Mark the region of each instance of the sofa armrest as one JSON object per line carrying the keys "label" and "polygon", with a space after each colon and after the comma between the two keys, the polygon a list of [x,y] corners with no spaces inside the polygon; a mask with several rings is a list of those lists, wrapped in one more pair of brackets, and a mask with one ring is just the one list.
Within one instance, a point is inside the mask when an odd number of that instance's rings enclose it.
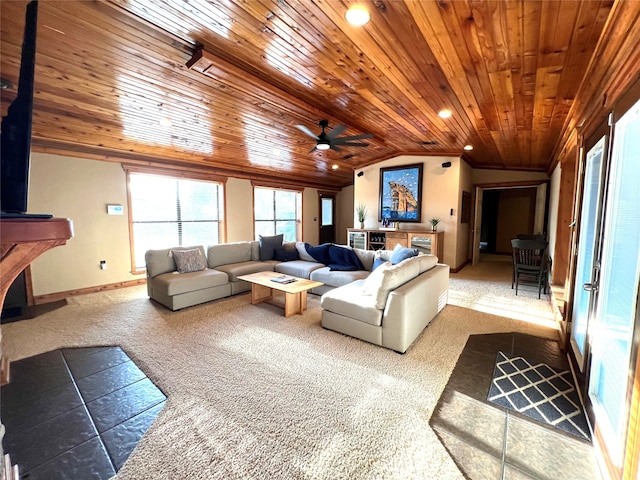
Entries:
{"label": "sofa armrest", "polygon": [[397,288],[389,293],[383,315],[382,324],[382,342],[383,346],[403,353],[421,332],[446,304],[449,284],[449,265],[437,264],[436,266]]}

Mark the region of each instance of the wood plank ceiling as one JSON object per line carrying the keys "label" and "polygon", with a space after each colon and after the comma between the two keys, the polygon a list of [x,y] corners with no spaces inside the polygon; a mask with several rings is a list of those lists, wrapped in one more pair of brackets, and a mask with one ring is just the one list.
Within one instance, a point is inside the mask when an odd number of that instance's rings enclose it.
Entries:
{"label": "wood plank ceiling", "polygon": [[[463,155],[472,167],[546,171],[614,1],[606,0],[519,1],[447,0],[381,0],[360,2],[371,12],[371,22],[357,28],[343,18],[351,0],[148,0],[66,1],[41,0],[39,7],[33,135],[34,150],[121,161],[150,162],[170,166],[208,168],[212,173],[290,181],[323,188],[341,187],[353,182],[353,170],[397,155]],[[2,91],[2,116],[16,94],[26,1],[0,1],[1,76],[12,85]],[[316,142],[295,127],[301,124],[318,133],[320,119],[328,119],[330,127],[345,124],[343,135],[374,134],[367,148],[343,147],[340,152],[311,150]],[[208,60],[206,75],[186,65],[200,47]],[[437,115],[443,108],[453,113],[447,120]],[[170,127],[158,124],[164,117],[171,119]],[[463,152],[466,144],[473,145],[472,152]]]}

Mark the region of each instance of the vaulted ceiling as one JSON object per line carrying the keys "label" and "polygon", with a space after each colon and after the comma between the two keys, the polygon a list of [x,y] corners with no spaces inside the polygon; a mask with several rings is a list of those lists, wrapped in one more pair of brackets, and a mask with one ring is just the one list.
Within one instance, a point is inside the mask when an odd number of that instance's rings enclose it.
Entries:
{"label": "vaulted ceiling", "polygon": [[[34,150],[112,160],[204,169],[218,174],[292,181],[320,187],[339,187],[353,183],[353,170],[397,155],[462,155],[472,167],[547,171],[614,2],[610,0],[515,1],[453,0],[386,0],[362,1],[372,15],[369,23],[357,28],[344,19],[350,0],[121,0],[99,1],[41,0],[39,6],[35,98],[32,138]],[[2,90],[2,116],[16,96],[26,1],[1,1],[1,77],[11,85]],[[341,151],[310,151],[316,143],[296,126],[300,124],[319,134],[321,118],[329,120],[329,129],[345,124],[343,135],[373,134],[366,148],[342,146]],[[446,108],[452,117],[444,119],[437,114]]]}

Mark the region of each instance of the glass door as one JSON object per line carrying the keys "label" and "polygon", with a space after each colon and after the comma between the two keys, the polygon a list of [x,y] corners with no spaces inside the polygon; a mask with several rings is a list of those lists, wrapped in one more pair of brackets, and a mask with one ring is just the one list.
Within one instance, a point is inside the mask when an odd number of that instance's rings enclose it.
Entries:
{"label": "glass door", "polygon": [[603,176],[605,160],[608,144],[606,135],[601,137],[597,142],[588,152],[584,160],[584,178],[582,202],[582,208],[579,225],[579,238],[576,266],[576,276],[573,295],[574,300],[571,318],[571,332],[570,343],[580,370],[584,371],[588,343],[587,338],[590,311],[593,311],[593,303],[592,286],[598,281],[599,265],[596,254],[597,244],[598,222],[601,217]]}
{"label": "glass door", "polygon": [[611,160],[608,177],[602,240],[601,266],[599,284],[595,284],[596,292],[594,326],[590,326],[591,360],[589,380],[589,398],[594,409],[595,426],[603,439],[609,458],[619,468],[622,463],[631,394],[630,381],[633,377],[633,368],[631,356],[636,317],[640,276],[640,197],[638,190],[640,179],[640,102],[638,102],[614,124]]}

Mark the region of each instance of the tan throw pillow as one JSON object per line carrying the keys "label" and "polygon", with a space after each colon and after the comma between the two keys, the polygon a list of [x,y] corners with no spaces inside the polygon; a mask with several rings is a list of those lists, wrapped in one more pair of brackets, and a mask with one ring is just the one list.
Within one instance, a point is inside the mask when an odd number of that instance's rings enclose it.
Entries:
{"label": "tan throw pillow", "polygon": [[207,265],[200,249],[189,249],[187,250],[172,250],[172,254],[178,271],[180,273],[187,273],[204,270]]}

